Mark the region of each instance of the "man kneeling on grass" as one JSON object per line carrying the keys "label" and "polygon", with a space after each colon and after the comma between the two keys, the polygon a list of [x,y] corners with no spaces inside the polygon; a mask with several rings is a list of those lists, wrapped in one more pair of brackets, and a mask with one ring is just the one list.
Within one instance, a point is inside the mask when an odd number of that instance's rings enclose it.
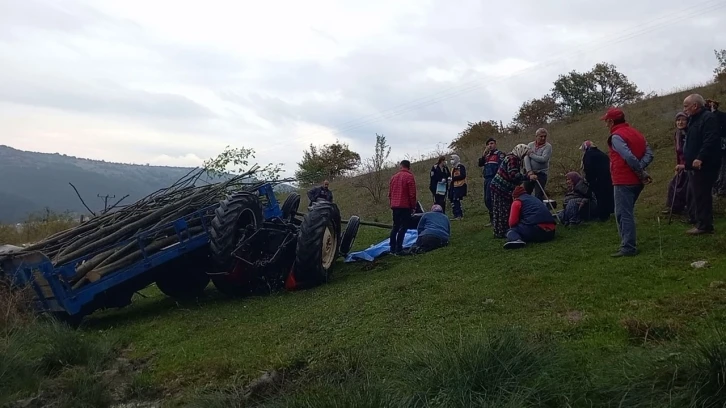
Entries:
{"label": "man kneeling on grass", "polygon": [[408,250],[404,250],[402,254],[405,255],[419,254],[431,251],[448,245],[450,237],[450,222],[448,217],[444,214],[442,206],[434,204],[429,212],[424,213],[420,219],[417,228],[418,237],[416,243]]}
{"label": "man kneeling on grass", "polygon": [[542,201],[531,195],[535,185],[531,182],[525,182],[523,185],[517,186],[512,194],[514,199],[511,208],[509,220],[509,224],[510,228],[506,235],[507,241],[504,246],[505,249],[515,249],[525,246],[527,242],[544,242],[552,240],[555,235],[556,224],[553,216]]}

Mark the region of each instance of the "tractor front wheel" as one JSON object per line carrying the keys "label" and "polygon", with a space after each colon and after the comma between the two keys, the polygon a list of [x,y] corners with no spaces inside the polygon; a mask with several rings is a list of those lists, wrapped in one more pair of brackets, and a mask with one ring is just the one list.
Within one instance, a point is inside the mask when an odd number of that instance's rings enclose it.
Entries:
{"label": "tractor front wheel", "polygon": [[296,245],[296,254],[294,270],[295,278],[299,281],[311,284],[319,284],[327,282],[332,272],[334,263],[340,249],[340,213],[334,204],[314,206],[312,210],[304,216],[300,228]]}

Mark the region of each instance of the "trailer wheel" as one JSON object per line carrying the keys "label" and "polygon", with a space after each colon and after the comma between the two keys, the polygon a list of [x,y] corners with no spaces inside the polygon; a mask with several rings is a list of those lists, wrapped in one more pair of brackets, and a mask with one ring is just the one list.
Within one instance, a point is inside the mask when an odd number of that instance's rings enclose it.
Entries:
{"label": "trailer wheel", "polygon": [[285,200],[281,208],[282,212],[282,218],[288,222],[292,222],[300,206],[301,198],[299,194],[293,191]]}
{"label": "trailer wheel", "polygon": [[206,272],[208,270],[210,261],[209,256],[209,252],[207,248],[202,248],[202,251],[177,258],[162,265],[157,272],[156,284],[160,291],[169,297],[181,301],[187,301],[196,299],[202,295],[204,290],[208,286],[210,279]]}
{"label": "trailer wheel", "polygon": [[234,266],[236,259],[232,254],[241,239],[246,235],[248,227],[256,231],[263,222],[262,208],[258,197],[254,194],[247,192],[241,192],[229,196],[223,200],[215,211],[215,215],[211,222],[210,234],[210,246],[216,271],[231,272]]}
{"label": "trailer wheel", "polygon": [[353,215],[355,216],[351,216],[345,229],[342,235],[340,247],[340,254],[347,255],[351,250],[356,238],[360,224],[360,217]]}
{"label": "trailer wheel", "polygon": [[313,210],[304,216],[300,228],[296,245],[295,272],[296,279],[314,284],[326,283],[333,269],[334,262],[340,248],[340,212],[334,204],[313,206]]}

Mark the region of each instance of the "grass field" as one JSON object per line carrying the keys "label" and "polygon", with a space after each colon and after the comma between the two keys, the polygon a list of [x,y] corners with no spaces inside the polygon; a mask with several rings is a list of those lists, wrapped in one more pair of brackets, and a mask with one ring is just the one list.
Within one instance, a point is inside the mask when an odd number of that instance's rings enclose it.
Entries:
{"label": "grass field", "polygon": [[[109,352],[137,361],[123,399],[162,400],[169,406],[230,407],[244,406],[277,407],[579,407],[602,406],[655,407],[722,407],[726,401],[726,346],[718,330],[726,323],[726,222],[720,202],[715,235],[690,237],[683,234],[688,227],[676,218],[670,226],[660,213],[674,161],[670,140],[673,116],[686,92],[649,100],[625,110],[631,122],[645,132],[656,153],[651,173],[656,183],[647,187],[637,207],[639,255],[632,258],[609,258],[620,244],[614,221],[558,229],[556,241],[507,252],[484,226],[488,219],[481,198],[481,180],[474,164],[479,149],[459,152],[472,173],[464,220],[453,222],[452,244],[449,248],[410,258],[383,257],[373,263],[338,264],[331,283],[311,290],[242,299],[226,299],[211,286],[201,301],[178,305],[151,286],[135,297],[135,304],[124,309],[93,314],[79,332],[88,344],[113,344],[86,362],[65,364],[66,369],[98,365],[95,360],[114,361]],[[607,130],[592,115],[551,127],[556,173],[571,169],[578,157],[577,144],[588,138],[603,146]],[[337,200],[345,214],[359,213],[369,220],[391,221],[384,204],[372,206],[360,189],[351,188],[352,180],[333,183]],[[357,250],[387,237],[388,231],[362,226],[356,245]],[[430,162],[414,165],[423,198]],[[717,84],[701,90],[705,96],[719,98],[725,91]],[[23,352],[38,359],[51,352],[44,349]],[[500,147],[509,148],[525,137],[500,141]],[[706,268],[692,268],[692,261],[707,260]],[[3,353],[13,344],[6,335]],[[0,388],[7,396],[18,388]],[[0,380],[8,368],[0,365]],[[94,394],[95,401],[108,401]]]}

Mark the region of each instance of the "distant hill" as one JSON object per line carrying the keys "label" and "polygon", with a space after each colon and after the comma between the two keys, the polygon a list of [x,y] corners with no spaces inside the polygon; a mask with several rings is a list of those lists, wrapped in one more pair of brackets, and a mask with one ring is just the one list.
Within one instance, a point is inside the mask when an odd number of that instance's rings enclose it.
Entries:
{"label": "distant hill", "polygon": [[[125,164],[79,158],[56,153],[52,154],[23,151],[0,144],[0,222],[4,223],[21,221],[30,213],[39,211],[47,207],[55,211],[71,211],[78,214],[88,214],[68,182],[74,183],[86,202],[94,211],[103,209],[104,201],[96,195],[116,195],[115,199],[109,198],[109,205],[125,195],[130,195],[123,203],[131,203],[161,188],[167,187],[189,172],[192,168]],[[296,189],[288,185],[281,185],[276,189],[283,193]]]}

